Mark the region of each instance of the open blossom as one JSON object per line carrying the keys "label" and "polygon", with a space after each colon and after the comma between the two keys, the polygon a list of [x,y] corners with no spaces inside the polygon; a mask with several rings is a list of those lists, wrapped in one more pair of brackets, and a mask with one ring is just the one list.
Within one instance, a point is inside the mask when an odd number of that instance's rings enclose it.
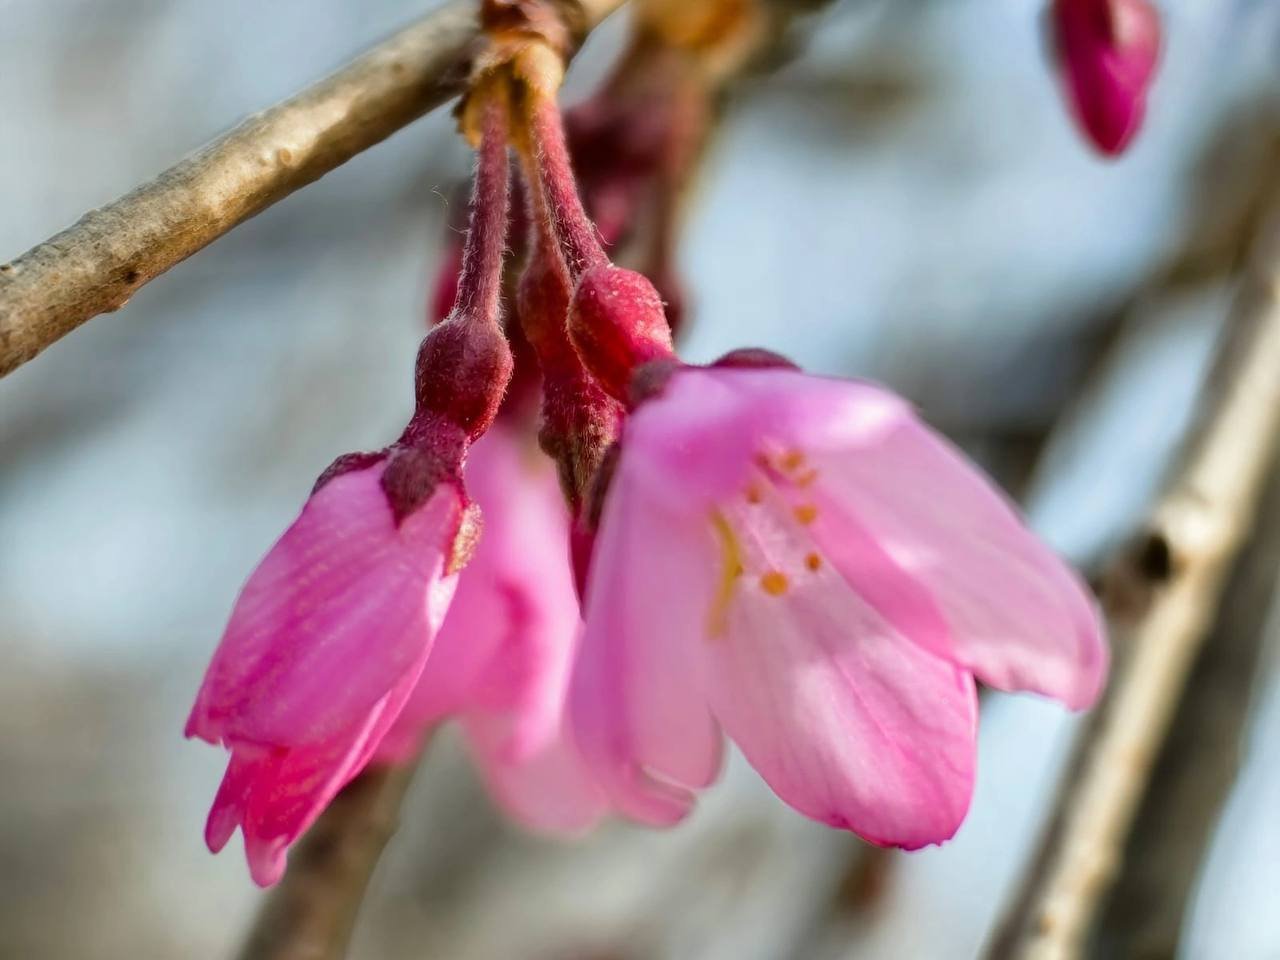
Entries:
{"label": "open blossom", "polygon": [[1001,689],[1037,691],[1080,709],[1096,699],[1108,659],[1095,609],[1075,575],[1025,528],[1008,504],[969,463],[916,419],[903,400],[871,384],[813,377],[785,368],[683,367],[666,360],[667,371],[628,419],[604,506],[588,582],[585,635],[571,699],[575,733],[612,802],[631,817],[654,824],[676,822],[719,773],[723,730],[782,799],[811,818],[854,831],[876,843],[913,848],[950,838],[966,814],[974,778],[976,713],[974,675]]}
{"label": "open blossom", "polygon": [[1101,152],[1113,155],[1123,152],[1139,129],[1145,112],[1146,94],[1156,68],[1160,44],[1160,25],[1158,13],[1148,0],[1052,0],[1052,24],[1066,92],[1071,107],[1089,138]]}
{"label": "open blossom", "polygon": [[209,815],[205,840],[216,853],[241,826],[252,876],[262,886],[276,882],[284,870],[286,849],[315,819],[333,797],[366,764],[416,684],[457,581],[452,561],[466,518],[464,493],[457,484],[444,482],[399,518],[387,482],[404,483],[422,468],[417,451],[393,448],[391,453],[322,481],[297,518],[254,571],[242,590],[192,710],[185,733],[229,748],[231,760]]}
{"label": "open blossom", "polygon": [[565,697],[581,624],[566,545],[569,521],[551,462],[538,451],[531,436],[500,420],[472,449],[465,472],[469,491],[485,514],[484,535],[466,569],[416,689],[377,753],[378,759],[395,762],[413,755],[426,732],[445,719],[458,718],[470,751],[494,797],[511,816],[533,829],[575,833],[593,824],[604,810],[604,796],[587,773],[564,729]]}

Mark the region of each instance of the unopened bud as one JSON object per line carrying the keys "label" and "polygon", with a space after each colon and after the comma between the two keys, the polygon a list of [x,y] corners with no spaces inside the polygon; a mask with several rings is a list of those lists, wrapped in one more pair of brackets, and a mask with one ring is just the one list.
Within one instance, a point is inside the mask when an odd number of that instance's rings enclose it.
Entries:
{"label": "unopened bud", "polygon": [[1139,129],[1145,112],[1145,97],[1157,64],[1161,39],[1159,15],[1148,0],[1053,0],[1052,17],[1055,44],[1069,104],[1088,137],[1103,154],[1114,155],[1122,153]]}
{"label": "unopened bud", "polygon": [[651,282],[640,273],[605,264],[587,269],[575,289],[569,312],[569,330],[572,341],[587,368],[604,389],[617,399],[626,403],[632,373],[639,364],[673,356],[672,341],[661,298]]}

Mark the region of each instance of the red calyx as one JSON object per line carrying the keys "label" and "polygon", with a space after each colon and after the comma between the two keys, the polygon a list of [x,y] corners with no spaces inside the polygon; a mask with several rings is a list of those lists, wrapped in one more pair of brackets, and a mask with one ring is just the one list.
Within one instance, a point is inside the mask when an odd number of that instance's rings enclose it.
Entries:
{"label": "red calyx", "polygon": [[511,351],[504,333],[498,325],[456,317],[438,326],[424,340],[418,354],[415,378],[415,391],[418,411],[437,414],[461,428],[471,440],[476,439],[491,425],[500,405],[514,366]]}
{"label": "red calyx", "polygon": [[462,463],[469,440],[459,427],[437,416],[419,415],[414,417],[396,442],[378,451],[350,453],[339,457],[321,474],[313,488],[312,495],[334,479],[348,473],[384,464],[380,482],[397,525],[422,506],[441,483],[454,483],[465,498],[461,477]]}
{"label": "red calyx", "polygon": [[642,364],[674,356],[670,330],[658,292],[649,280],[637,272],[605,264],[584,271],[574,291],[569,313],[569,334],[576,349],[592,375],[608,393],[621,402],[628,401],[633,370]]}
{"label": "red calyx", "polygon": [[551,249],[548,237],[535,241],[533,254],[520,282],[517,304],[523,330],[538,359],[543,385],[542,422],[538,440],[544,451],[556,462],[561,484],[574,515],[580,511],[586,492],[607,448],[616,439],[621,427],[622,411],[618,403],[606,394],[590,376],[569,339],[566,324],[569,295],[564,269]]}
{"label": "red calyx", "polygon": [[799,369],[797,365],[787,357],[767,349],[750,347],[736,349],[727,353],[712,363],[710,367],[731,368],[758,368],[763,369],[776,368]]}

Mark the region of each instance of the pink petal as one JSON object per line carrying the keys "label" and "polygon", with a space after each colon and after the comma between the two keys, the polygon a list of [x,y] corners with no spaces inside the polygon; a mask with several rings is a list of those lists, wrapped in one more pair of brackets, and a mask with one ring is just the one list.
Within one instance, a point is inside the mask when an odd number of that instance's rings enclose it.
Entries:
{"label": "pink petal", "polygon": [[624,448],[643,485],[671,509],[704,516],[707,508],[741,493],[766,440],[786,448],[794,446],[864,446],[892,427],[908,408],[902,400],[869,384],[809,376],[790,369],[687,368],[674,373],[658,397],[645,401],[627,422]]}
{"label": "pink petal", "polygon": [[593,827],[608,809],[607,800],[566,732],[558,731],[555,739],[542,743],[535,749],[513,759],[509,746],[516,735],[512,729],[516,716],[511,714],[477,714],[464,717],[462,722],[470,750],[492,796],[509,816],[531,830],[562,835],[578,835]]}
{"label": "pink petal", "polygon": [[249,748],[232,754],[227,769],[217,791],[206,822],[205,841],[210,851],[216,854],[223,849],[242,821],[252,786],[254,774],[265,752],[260,749]]}
{"label": "pink petal", "polygon": [[[913,418],[906,416],[869,449],[815,451],[811,458],[816,477],[808,497],[817,509],[812,533],[853,586],[864,590],[885,616],[917,642],[973,671],[985,682],[1004,690],[1032,690],[1058,699],[1075,710],[1094,703],[1105,677],[1108,657],[1098,610],[1078,577],[1024,525],[1005,498],[959,453]],[[926,626],[931,610],[904,585],[898,590],[896,606],[872,594],[902,580],[901,573],[925,589],[950,628],[948,636]],[[898,570],[868,558],[873,551],[889,556]],[[905,621],[913,615],[920,630]]]}
{"label": "pink petal", "polygon": [[474,445],[466,467],[467,486],[484,515],[484,531],[473,558],[459,576],[459,586],[420,682],[380,754],[391,762],[411,754],[427,729],[454,713],[479,710],[512,714],[507,749],[515,756],[558,738],[567,674],[580,622],[566,548],[568,517],[551,462],[538,450],[532,435],[500,423]]}
{"label": "pink petal", "polygon": [[288,748],[265,748],[252,744],[231,743],[232,757],[210,813],[206,831],[206,842],[215,854],[223,847],[237,826],[242,828],[251,876],[261,887],[275,884],[285,870],[287,848],[313,824],[339,791],[362,770],[406,699],[414,677],[398,684],[368,715],[362,726],[344,735],[310,745]]}
{"label": "pink petal", "polygon": [[853,831],[875,843],[913,849],[950,838],[964,818],[972,791],[976,708],[971,676],[913,647],[865,608],[860,622],[844,603],[828,602],[811,605],[807,618],[761,616],[759,622],[735,621],[729,641],[712,653],[718,668],[709,694],[715,715],[751,763],[783,800],[811,818]]}
{"label": "pink petal", "polygon": [[311,497],[298,518],[253,573],[241,593],[197,699],[187,730],[211,741],[236,740],[276,746],[316,744],[363,723],[367,714],[407,673],[418,671],[453,592],[455,577],[443,574],[444,559],[457,530],[462,506],[457,488],[446,484],[397,528],[380,485],[381,465],[337,476]]}
{"label": "pink petal", "polygon": [[471,710],[506,711],[513,719],[506,748],[514,756],[535,751],[559,737],[568,679],[581,627],[581,616],[568,553],[569,516],[552,463],[537,447],[533,434],[505,427],[490,432],[484,461],[470,463],[468,472],[478,503],[496,519],[489,529],[487,567],[476,572],[488,574],[496,602],[502,605],[506,627],[474,688],[469,704]]}
{"label": "pink petal", "polygon": [[1003,495],[970,463],[916,419],[904,401],[871,384],[816,377],[785,369],[690,368],[675,374],[661,396],[644,404],[628,424],[625,456],[667,508],[690,517],[724,503],[742,501],[744,491],[759,474],[762,454],[773,464],[768,470],[796,507],[816,508],[811,535],[849,582],[899,633],[1004,690],[1036,690],[1078,709],[1094,702],[1106,675],[1107,653],[1098,610],[1078,577],[1025,527]]}
{"label": "pink petal", "polygon": [[912,849],[951,838],[965,816],[972,790],[975,756],[976,698],[972,676],[908,641],[851,587],[809,541],[803,525],[768,501],[722,514],[725,533],[740,564],[719,629],[699,642],[712,712],[751,763],[783,800],[809,817],[852,831],[875,843]]}
{"label": "pink petal", "polygon": [[719,773],[723,741],[704,704],[696,651],[689,641],[705,631],[709,598],[716,588],[717,559],[714,541],[705,525],[688,525],[659,506],[644,487],[648,465],[625,454],[611,483],[589,576],[585,631],[570,694],[570,710],[578,746],[613,804],[630,817],[657,825],[674,823],[687,815],[693,804],[693,790],[710,785]]}

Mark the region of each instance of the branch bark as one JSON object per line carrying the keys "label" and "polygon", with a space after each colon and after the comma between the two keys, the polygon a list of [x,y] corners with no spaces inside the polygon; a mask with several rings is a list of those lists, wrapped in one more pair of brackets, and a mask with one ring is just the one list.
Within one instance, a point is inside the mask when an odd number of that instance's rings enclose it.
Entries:
{"label": "branch bark", "polygon": [[340,960],[344,957],[368,883],[384,847],[396,829],[402,800],[411,782],[416,764],[369,768],[344,789],[291,852],[288,872],[267,897],[238,960]]}
{"label": "branch bark", "polygon": [[1177,957],[1187,905],[1209,847],[1215,825],[1239,772],[1257,668],[1262,660],[1280,578],[1280,463],[1273,462],[1256,529],[1228,582],[1213,630],[1197,659],[1192,676],[1136,818],[1114,889],[1107,899],[1088,955],[1102,959]]}
{"label": "branch bark", "polygon": [[[327,173],[461,92],[477,41],[476,1],[457,0],[422,18],[299,94],[254,116],[131,193],[82,217],[77,223],[0,267],[0,374],[1,378],[94,316],[122,308],[139,288],[256,214]],[[624,0],[558,0],[578,41]]]}
{"label": "branch bark", "polygon": [[1079,740],[1047,832],[1017,899],[1000,928],[987,955],[1045,960],[1080,956],[1100,901],[1113,881],[1122,849],[1191,666],[1217,611],[1225,577],[1248,535],[1280,429],[1280,251],[1280,207],[1273,208],[1257,238],[1206,389],[1201,415],[1166,492],[1152,511],[1145,533],[1115,561],[1104,583],[1104,599],[1111,621],[1114,660],[1110,685]]}

